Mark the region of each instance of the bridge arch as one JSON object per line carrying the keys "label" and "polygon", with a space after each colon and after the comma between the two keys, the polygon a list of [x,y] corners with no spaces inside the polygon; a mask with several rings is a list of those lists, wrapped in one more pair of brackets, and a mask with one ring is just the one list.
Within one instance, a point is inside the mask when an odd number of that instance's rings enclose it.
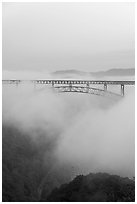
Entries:
{"label": "bridge arch", "polygon": [[60,92],[66,92],[79,93],[83,93],[96,95],[106,97],[112,98],[116,98],[119,99],[123,97],[122,95],[118,94],[108,91],[101,89],[89,87],[77,86],[66,86],[62,85],[64,86],[55,86],[54,89]]}

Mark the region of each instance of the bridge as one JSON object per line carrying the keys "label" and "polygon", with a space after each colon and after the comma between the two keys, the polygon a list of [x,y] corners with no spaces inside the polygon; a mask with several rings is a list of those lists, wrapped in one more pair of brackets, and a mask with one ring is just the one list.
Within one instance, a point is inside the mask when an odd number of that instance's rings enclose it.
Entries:
{"label": "bridge", "polygon": [[[36,84],[50,85],[54,88],[60,92],[70,92],[87,93],[96,95],[109,96],[115,95],[120,96],[124,96],[125,92],[125,86],[128,86],[135,85],[135,81],[118,81],[100,80],[74,80],[52,79],[50,80],[2,80],[3,84],[15,84],[17,85],[21,83],[32,82],[36,87]],[[119,85],[121,88],[121,94],[117,94],[113,92],[108,91],[107,87],[111,85]],[[103,85],[103,88],[96,88],[90,87],[93,85]]]}

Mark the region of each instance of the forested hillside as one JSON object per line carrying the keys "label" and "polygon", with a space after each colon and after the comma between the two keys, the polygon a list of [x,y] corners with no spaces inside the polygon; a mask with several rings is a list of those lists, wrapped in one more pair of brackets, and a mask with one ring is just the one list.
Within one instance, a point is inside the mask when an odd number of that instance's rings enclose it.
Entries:
{"label": "forested hillside", "polygon": [[114,175],[110,175],[105,173],[98,173],[96,174],[90,174],[86,176],[82,176],[82,175],[76,177],[73,181],[68,184],[63,185],[58,189],[56,189],[48,196],[47,201],[56,202],[54,201],[63,202],[134,202],[135,198],[135,185],[134,181],[129,179],[130,178],[122,178],[118,176]]}
{"label": "forested hillside", "polygon": [[69,181],[70,177],[70,172],[69,172],[61,167],[57,165],[55,167],[55,161],[53,152],[54,142],[45,139],[45,135],[40,136],[34,140],[33,140],[31,136],[23,133],[17,129],[12,127],[4,126],[3,125],[2,156],[2,199],[3,201],[12,202],[38,201],[41,199],[41,195],[43,190],[46,195],[54,188],[65,182]]}
{"label": "forested hillside", "polygon": [[118,176],[113,176],[104,173],[90,174],[86,176],[77,176],[74,180],[70,182],[72,174],[72,170],[70,165],[66,166],[62,166],[56,162],[54,155],[54,142],[50,140],[46,139],[45,135],[38,136],[40,137],[34,139],[31,135],[24,133],[20,131],[16,128],[8,126],[3,126],[3,144],[2,155],[3,159],[2,172],[2,200],[9,202],[23,202],[46,201],[134,201],[134,197],[135,187],[134,181],[128,178],[122,178]]}

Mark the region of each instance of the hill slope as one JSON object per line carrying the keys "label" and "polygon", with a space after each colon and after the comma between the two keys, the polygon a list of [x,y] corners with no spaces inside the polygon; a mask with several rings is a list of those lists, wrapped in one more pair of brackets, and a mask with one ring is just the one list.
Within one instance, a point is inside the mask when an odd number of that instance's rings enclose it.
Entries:
{"label": "hill slope", "polygon": [[58,189],[53,190],[51,194],[47,197],[47,201],[52,202],[119,202],[127,201],[132,202],[135,200],[135,182],[132,180],[128,178],[123,178],[119,176],[106,174],[107,173],[97,173],[95,174],[90,174],[86,176],[81,175],[76,177],[75,179],[68,184],[63,185]]}

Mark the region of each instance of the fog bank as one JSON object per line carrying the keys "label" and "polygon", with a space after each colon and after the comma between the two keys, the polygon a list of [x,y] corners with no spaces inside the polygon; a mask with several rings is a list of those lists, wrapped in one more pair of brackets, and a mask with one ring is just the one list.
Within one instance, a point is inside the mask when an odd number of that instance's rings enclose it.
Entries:
{"label": "fog bank", "polygon": [[52,150],[54,152],[56,159],[56,165],[68,165],[72,166],[74,175],[79,173],[98,172],[106,172],[130,177],[134,176],[134,157],[135,151],[134,147],[135,127],[135,106],[134,89],[132,88],[124,98],[117,102],[110,99],[92,95],[71,93],[57,93],[51,89],[45,88],[34,90],[29,84],[16,86],[3,85],[3,117],[2,119],[4,124],[10,125],[16,127],[25,133],[29,134],[34,142],[38,142],[41,135],[43,135],[45,141],[50,141],[55,143]]}

